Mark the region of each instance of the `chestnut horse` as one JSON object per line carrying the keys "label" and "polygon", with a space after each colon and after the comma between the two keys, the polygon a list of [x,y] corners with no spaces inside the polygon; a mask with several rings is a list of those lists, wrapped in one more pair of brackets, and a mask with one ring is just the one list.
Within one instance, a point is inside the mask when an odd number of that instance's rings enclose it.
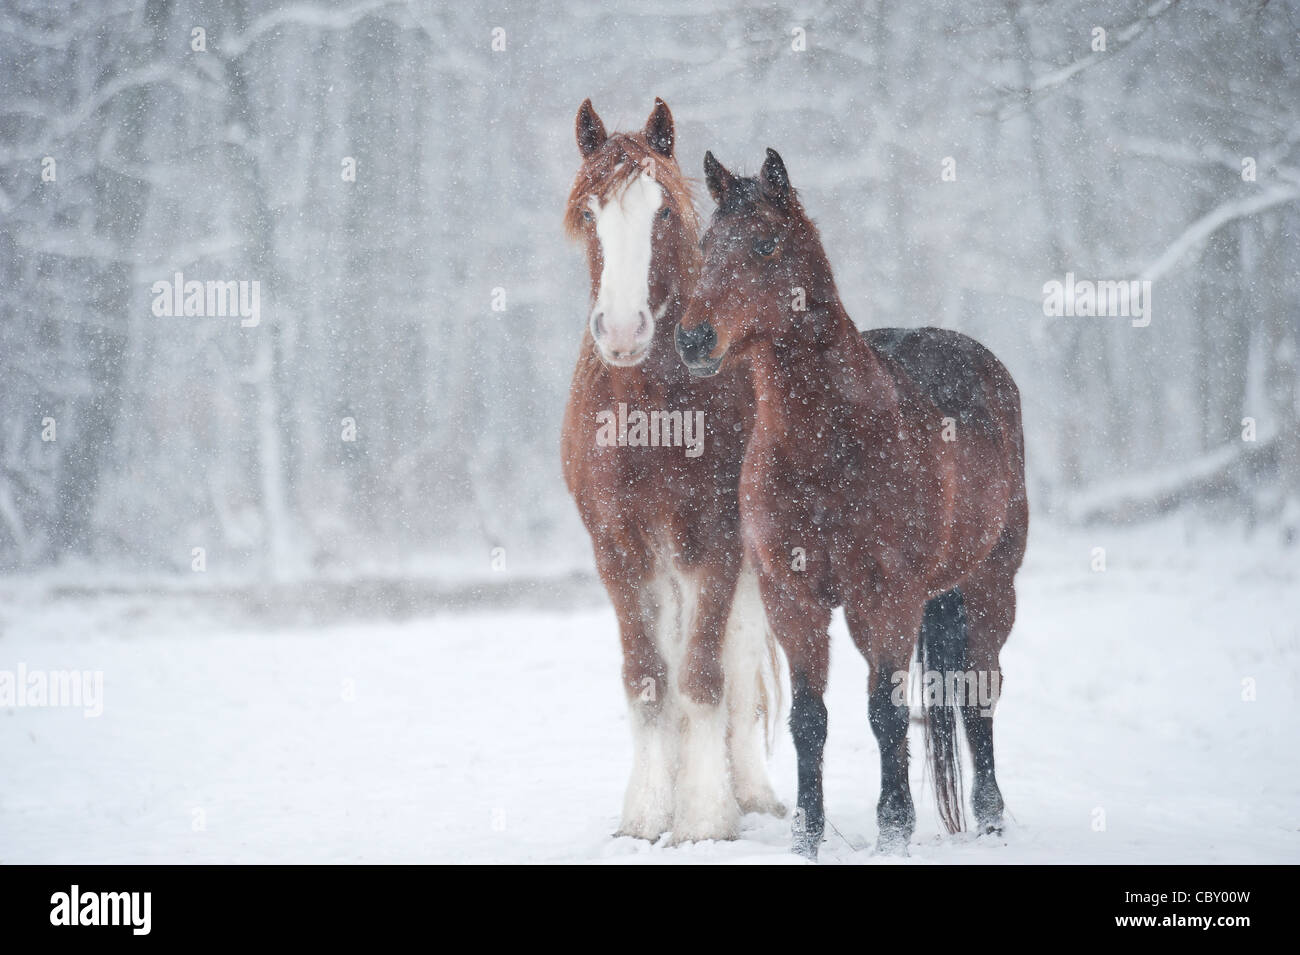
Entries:
{"label": "chestnut horse", "polygon": [[588,99],[577,113],[576,132],[583,163],[568,201],[566,231],[586,245],[592,297],[564,421],[562,448],[565,479],[591,539],[597,567],[617,614],[634,742],[634,761],[618,834],[654,840],[671,830],[673,843],[736,837],[742,812],[784,813],[767,780],[762,751],[762,718],[775,711],[770,696],[780,694],[775,643],[764,620],[755,571],[742,567],[737,491],[744,441],[752,420],[747,383],[730,375],[706,382],[694,380],[676,357],[671,336],[699,274],[698,226],[690,192],[674,157],[674,124],[668,107],[658,99],[643,132],[608,134]]}
{"label": "chestnut horse", "polygon": [[879,848],[905,852],[916,822],[908,781],[906,676],[919,640],[926,677],[926,739],[940,814],[950,832],[962,828],[961,763],[956,751],[955,708],[960,708],[976,771],[971,801],[982,832],[999,830],[1004,806],[993,768],[992,705],[1001,680],[999,653],[1014,622],[1014,576],[1024,556],[1028,524],[1019,393],[1008,372],[986,348],[966,336],[939,329],[857,331],[840,301],[826,254],[776,152],[770,149],[758,178],[735,177],[707,154],[705,179],[718,207],[705,236],[703,273],[676,336],[679,354],[695,375],[738,366],[748,369],[757,411],[741,474],[742,533],[757,566],[767,617],[789,659],[792,689],[791,727],[799,763],[795,850],[815,859],[824,826],[821,769],[827,722],[823,697],[828,671],[828,626],[833,608],[843,606],[853,640],[870,665],[868,717],[880,748]]}

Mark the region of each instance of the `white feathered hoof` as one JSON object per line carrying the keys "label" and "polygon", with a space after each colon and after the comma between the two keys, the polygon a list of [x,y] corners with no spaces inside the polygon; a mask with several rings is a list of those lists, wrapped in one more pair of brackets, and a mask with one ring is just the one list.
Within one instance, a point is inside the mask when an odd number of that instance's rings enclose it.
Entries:
{"label": "white feathered hoof", "polygon": [[634,776],[626,795],[621,823],[615,835],[620,837],[625,836],[654,842],[673,827],[673,795],[670,782],[666,777],[659,786],[652,785],[644,777],[639,780]]}
{"label": "white feathered hoof", "polygon": [[734,799],[728,791],[723,798],[715,799],[704,797],[697,800],[688,800],[684,806],[680,805],[674,817],[672,829],[668,844],[673,846],[694,842],[711,841],[730,841],[738,838],[741,813]]}
{"label": "white feathered hoof", "polygon": [[666,701],[661,711],[655,712],[633,706],[632,720],[634,744],[634,765],[625,796],[621,823],[616,835],[655,841],[672,828],[674,808],[674,776],[677,757],[675,733],[677,718],[672,706]]}
{"label": "white feathered hoof", "polygon": [[771,787],[765,781],[762,787],[756,791],[747,791],[737,788],[737,801],[741,812],[746,814],[751,813],[773,816],[777,818],[784,818],[787,813],[787,807],[779,801]]}
{"label": "white feathered hoof", "polygon": [[742,813],[769,814],[782,819],[786,814],[786,808],[777,798],[768,779],[765,762],[762,755],[761,739],[755,719],[740,720],[732,713],[729,741],[730,747],[730,771],[734,793]]}
{"label": "white feathered hoof", "polygon": [[671,820],[669,816],[649,817],[624,818],[619,828],[614,834],[616,838],[627,837],[646,840],[652,843],[657,842],[665,832],[669,832],[669,825]]}
{"label": "white feathered hoof", "polygon": [[684,726],[675,794],[675,806],[670,844],[710,840],[730,840],[738,837],[741,811],[732,789],[726,749],[727,713],[723,706],[683,702]]}

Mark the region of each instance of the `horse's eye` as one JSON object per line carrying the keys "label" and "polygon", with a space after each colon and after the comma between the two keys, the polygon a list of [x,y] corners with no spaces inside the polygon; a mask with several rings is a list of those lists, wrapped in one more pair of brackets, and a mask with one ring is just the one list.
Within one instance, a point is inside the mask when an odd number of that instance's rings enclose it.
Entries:
{"label": "horse's eye", "polygon": [[582,214],[583,220],[590,222],[594,220],[594,216],[590,210],[583,210]]}
{"label": "horse's eye", "polygon": [[670,207],[665,206],[658,214],[659,219],[664,220],[669,219],[671,212]]}
{"label": "horse's eye", "polygon": [[776,250],[776,240],[773,238],[765,238],[761,239],[756,239],[753,244],[753,248],[756,254],[763,256],[770,256]]}

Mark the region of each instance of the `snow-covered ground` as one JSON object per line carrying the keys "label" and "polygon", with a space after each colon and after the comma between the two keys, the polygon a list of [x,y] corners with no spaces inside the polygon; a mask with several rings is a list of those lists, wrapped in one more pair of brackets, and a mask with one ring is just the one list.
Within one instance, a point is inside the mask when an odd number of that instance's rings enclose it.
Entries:
{"label": "snow-covered ground", "polygon": [[[0,707],[0,862],[73,863],[142,862],[788,862],[788,820],[749,817],[738,842],[666,848],[613,837],[631,757],[613,615],[604,605],[434,615],[405,620],[256,626],[197,613],[185,599],[51,598],[38,583],[7,581],[0,586],[0,670],[101,670],[104,681],[103,714],[90,719],[75,709]],[[1159,530],[1064,535],[1038,526],[1020,580],[1020,617],[1003,659],[1006,676],[997,722],[999,779],[1014,822],[1000,841],[942,836],[918,759],[911,774],[919,817],[910,862],[1300,862],[1300,560],[1295,552],[1243,541],[1234,532]],[[865,670],[837,615],[830,689],[824,863],[896,862],[873,854],[879,757],[866,719]],[[782,727],[769,766],[779,796],[793,801],[795,755]],[[1106,571],[1092,570],[1093,547],[1106,548]],[[1248,679],[1257,699],[1242,699]]]}

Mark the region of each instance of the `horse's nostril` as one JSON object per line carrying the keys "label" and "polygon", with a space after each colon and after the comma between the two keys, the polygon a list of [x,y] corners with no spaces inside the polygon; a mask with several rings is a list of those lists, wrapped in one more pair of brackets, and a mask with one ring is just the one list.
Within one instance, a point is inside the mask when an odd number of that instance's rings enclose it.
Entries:
{"label": "horse's nostril", "polygon": [[644,334],[649,326],[649,322],[647,314],[643,310],[639,314],[639,322],[636,335],[640,336]]}
{"label": "horse's nostril", "polygon": [[705,322],[695,328],[688,330],[679,325],[676,336],[679,353],[688,360],[698,359],[708,355],[713,351],[717,343],[717,336],[711,324]]}
{"label": "horse's nostril", "polygon": [[604,317],[604,312],[599,312],[593,318],[593,326],[594,332],[597,337],[603,336],[605,334]]}

